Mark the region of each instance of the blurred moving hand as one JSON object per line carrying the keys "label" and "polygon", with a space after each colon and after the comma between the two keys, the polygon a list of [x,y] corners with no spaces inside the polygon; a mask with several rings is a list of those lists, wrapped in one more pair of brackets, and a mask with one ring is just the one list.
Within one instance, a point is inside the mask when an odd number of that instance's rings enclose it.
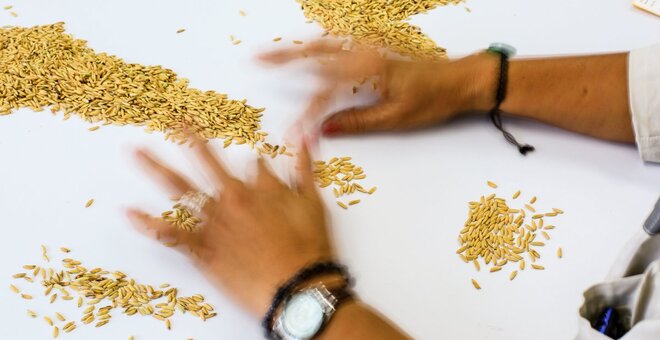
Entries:
{"label": "blurred moving hand", "polygon": [[371,106],[350,108],[333,114],[322,123],[321,130],[327,136],[379,131],[403,130],[422,127],[445,122],[464,112],[490,109],[494,104],[495,79],[493,77],[497,64],[497,59],[481,54],[471,56],[454,61],[426,62],[396,61],[383,57],[375,50],[352,52],[343,50],[340,43],[328,41],[318,41],[303,47],[287,48],[259,56],[262,61],[273,64],[283,64],[305,58],[319,58],[324,61],[317,72],[323,83],[322,88],[314,95],[302,119],[306,123],[317,121],[324,114],[331,99],[341,91],[345,91],[360,80],[375,80],[380,97],[379,101]]}
{"label": "blurred moving hand", "polygon": [[327,233],[323,206],[314,183],[308,151],[304,146],[299,156],[298,181],[295,189],[289,188],[274,175],[261,158],[258,162],[258,175],[255,183],[245,183],[233,177],[205,143],[199,141],[196,154],[203,161],[205,171],[214,182],[215,187],[210,190],[195,188],[188,180],[144,150],[137,151],[137,157],[149,174],[159,181],[174,195],[180,196],[191,190],[214,193],[215,197],[203,207],[204,220],[199,231],[195,233],[178,230],[160,218],[154,217],[139,209],[130,209],[128,215],[139,231],[165,242],[176,242],[177,249],[190,256],[208,278],[223,288],[243,306],[256,315],[264,314],[279,284],[287,280],[303,267],[316,261],[333,259],[333,252]]}

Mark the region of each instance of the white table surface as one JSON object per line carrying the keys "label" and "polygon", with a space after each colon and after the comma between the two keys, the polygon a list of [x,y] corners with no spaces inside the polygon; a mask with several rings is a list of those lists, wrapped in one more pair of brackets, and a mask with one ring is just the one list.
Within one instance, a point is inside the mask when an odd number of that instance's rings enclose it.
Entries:
{"label": "white table surface", "polygon": [[[523,159],[485,119],[470,119],[416,133],[322,140],[318,160],[348,154],[368,172],[368,184],[378,185],[378,192],[347,212],[337,208],[329,191],[325,191],[340,257],[358,278],[357,291],[362,297],[418,339],[568,339],[574,335],[582,291],[605,277],[618,252],[639,228],[657,197],[660,186],[660,167],[642,164],[633,146],[601,142],[530,122],[505,120],[518,139],[535,145],[539,151]],[[0,119],[0,227],[4,241],[0,249],[0,323],[5,339],[46,339],[52,331],[43,321],[27,318],[27,307],[42,314],[58,311],[78,320],[81,314],[70,304],[49,305],[37,285],[20,284],[40,298],[27,302],[9,292],[10,277],[25,263],[40,262],[40,244],[47,244],[53,251],[62,244],[75,250],[71,255],[88,265],[121,270],[143,282],[154,284],[168,282],[180,288],[181,295],[203,293],[221,314],[205,323],[187,315],[174,317],[172,332],[152,318],[124,317],[119,312],[105,328],[81,327],[63,339],[163,339],[260,339],[260,331],[255,320],[232,304],[229,298],[205,281],[183,256],[133,232],[121,209],[136,204],[156,213],[168,207],[167,195],[138,169],[130,153],[136,146],[147,146],[201,181],[182,149],[136,127],[107,127],[88,133],[89,125],[74,117],[66,122],[47,113],[22,110]],[[290,45],[293,39],[311,40],[322,31],[314,24],[308,24],[294,0],[140,1],[2,0],[2,5],[13,4],[17,19],[0,10],[0,24],[28,26],[66,21],[68,31],[98,50],[115,54],[131,62],[163,65],[190,79],[192,86],[224,92],[237,99],[247,98],[252,105],[266,107],[264,126],[276,140],[304,106],[315,82],[301,67],[266,69],[254,62],[253,54],[273,47]],[[622,51],[660,42],[660,19],[632,8],[628,0],[536,1],[510,0],[470,0],[466,7],[440,8],[413,20],[456,57],[486,47],[491,41],[504,41],[518,47],[520,55],[546,55]],[[456,237],[466,217],[466,203],[490,191],[484,184],[487,179],[501,184],[497,192],[507,196],[521,188],[524,198],[539,195],[538,208],[562,207],[567,213],[555,220],[557,229],[544,254],[545,272],[525,272],[511,283],[504,274],[477,273],[455,256]],[[236,146],[226,156],[238,174],[255,154]],[[564,248],[565,258],[559,261],[553,254],[558,245]],[[484,288],[477,292],[469,282],[475,276]],[[233,47],[228,36],[233,34],[244,43]],[[91,209],[82,206],[91,197],[97,200]],[[275,44],[270,39],[282,35],[285,41]],[[174,34],[179,27],[188,29],[184,34]],[[249,14],[242,18],[237,11],[244,10]],[[276,164],[281,171],[287,164]]]}

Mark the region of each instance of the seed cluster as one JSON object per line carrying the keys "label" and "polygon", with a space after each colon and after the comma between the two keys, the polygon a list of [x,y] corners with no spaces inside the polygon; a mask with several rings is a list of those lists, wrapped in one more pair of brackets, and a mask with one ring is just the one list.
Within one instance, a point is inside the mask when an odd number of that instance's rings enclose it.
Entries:
{"label": "seed cluster", "polygon": [[172,210],[166,211],[161,214],[161,218],[168,223],[177,229],[189,232],[197,232],[199,229],[199,224],[201,221],[201,219],[197,217],[187,208],[178,203],[173,206]]}
{"label": "seed cluster", "polygon": [[[366,190],[363,186],[355,182],[366,179],[366,175],[361,167],[355,166],[351,161],[352,157],[334,157],[327,162],[323,161],[318,161],[314,162],[314,174],[315,180],[320,187],[323,188],[334,185],[333,191],[336,198],[340,198],[344,196],[355,194],[357,192],[370,195],[376,191],[376,187]],[[350,206],[360,203],[359,199],[348,201],[348,204],[338,200],[337,203],[341,208],[346,209]]]}
{"label": "seed cluster", "polygon": [[166,134],[165,139],[185,143],[187,135],[195,134],[204,139],[223,138],[226,143],[248,144],[253,147],[263,142],[267,134],[261,131],[260,119],[264,110],[247,105],[245,100],[231,100],[224,94],[190,88],[186,79],[180,78],[171,70],[162,67],[127,63],[118,57],[96,52],[87,46],[85,41],[76,39],[65,33],[64,23],[26,28],[14,27],[0,29],[0,94],[0,115],[7,115],[20,108],[30,108],[39,112],[50,106],[52,113],[63,112],[65,120],[74,114],[91,123],[145,126],[147,132],[159,131]]}
{"label": "seed cluster", "polygon": [[[171,329],[170,317],[178,311],[183,314],[189,313],[205,321],[218,315],[212,306],[205,302],[205,298],[199,294],[188,297],[182,297],[178,295],[178,289],[172,287],[168,284],[163,284],[156,288],[150,285],[141,284],[119,271],[110,272],[101,268],[86,269],[80,261],[69,258],[63,258],[61,269],[47,268],[32,264],[23,266],[26,272],[17,273],[13,277],[18,280],[24,280],[30,283],[39,278],[44,289],[44,295],[49,296],[50,304],[55,303],[58,298],[65,301],[76,300],[77,306],[81,311],[82,316],[79,321],[83,324],[90,324],[94,323],[95,327],[102,327],[111,321],[113,310],[120,309],[126,315],[130,316],[139,314],[145,316],[150,316],[165,323],[166,329]],[[57,338],[61,330],[68,333],[76,329],[77,325],[76,321],[69,321],[62,313],[55,312],[53,318],[44,314],[43,318],[48,325],[53,328],[53,337]],[[25,300],[31,300],[32,296],[21,292],[20,288],[16,285],[9,285],[13,293],[20,294]],[[37,318],[37,312],[28,309],[28,317]],[[68,248],[61,248],[64,253],[69,253]],[[77,294],[77,300],[72,294]]]}
{"label": "seed cluster", "polygon": [[326,33],[336,37],[351,37],[354,43],[361,45],[388,49],[399,54],[419,59],[438,59],[446,57],[445,49],[439,46],[418,27],[405,22],[411,16],[426,12],[439,6],[459,3],[464,0],[337,0],[333,1],[315,0],[296,0],[301,4],[305,15],[308,19],[316,21],[325,29]]}
{"label": "seed cluster", "polygon": [[[481,266],[479,260],[483,260],[483,264],[490,267],[489,272],[497,272],[503,269],[508,264],[517,263],[517,270],[513,270],[509,276],[509,280],[515,279],[518,274],[518,270],[523,271],[526,265],[524,256],[527,255],[533,269],[544,270],[543,266],[535,264],[541,257],[538,250],[546,245],[545,241],[552,239],[548,233],[556,227],[545,223],[545,219],[564,213],[561,209],[553,208],[552,212],[538,213],[532,205],[537,201],[535,195],[523,209],[515,209],[508,206],[506,200],[493,193],[486,197],[482,196],[478,201],[469,202],[468,217],[459,236],[460,247],[456,252],[465,263],[473,263],[476,270],[480,271]],[[476,289],[482,289],[473,278],[472,282]],[[488,186],[492,188],[497,188],[496,184],[489,181]],[[526,210],[534,214],[526,221],[527,215]],[[514,200],[520,196],[520,190],[513,195]],[[557,255],[560,259],[563,251],[559,248]],[[544,241],[537,239],[540,234]]]}

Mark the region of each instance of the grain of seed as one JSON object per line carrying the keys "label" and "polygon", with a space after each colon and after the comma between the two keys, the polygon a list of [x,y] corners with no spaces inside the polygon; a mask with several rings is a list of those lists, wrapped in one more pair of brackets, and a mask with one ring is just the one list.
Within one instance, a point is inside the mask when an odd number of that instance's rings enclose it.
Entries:
{"label": "grain of seed", "polygon": [[541,233],[546,240],[550,240],[551,238],[547,232],[543,231],[541,231]]}
{"label": "grain of seed", "polygon": [[20,291],[15,285],[11,284],[10,283],[10,288],[12,292],[17,294],[21,292]]}
{"label": "grain of seed", "polygon": [[239,15],[244,17],[245,16],[248,14],[244,11],[242,10],[240,10],[239,13]]}
{"label": "grain of seed", "polygon": [[519,266],[520,270],[524,270],[525,268],[525,261],[523,260],[521,260],[519,264]]}
{"label": "grain of seed", "polygon": [[510,281],[514,280],[517,275],[518,271],[514,271],[510,273],[509,279]]}
{"label": "grain of seed", "polygon": [[59,334],[59,329],[58,327],[54,327],[53,332],[53,338],[57,338]]}
{"label": "grain of seed", "polygon": [[10,15],[13,17],[18,17],[18,14],[15,12],[10,12]]}
{"label": "grain of seed", "polygon": [[293,44],[297,44],[299,45],[304,44],[304,42],[299,40],[293,40]]}
{"label": "grain of seed", "polygon": [[516,199],[520,196],[521,192],[519,189],[518,191],[516,191],[512,197],[514,199]]}
{"label": "grain of seed", "polygon": [[276,37],[272,39],[272,41],[277,42],[281,41],[282,39],[282,37]]}
{"label": "grain of seed", "polygon": [[67,333],[71,331],[76,328],[75,322],[73,321],[71,321],[63,326],[63,328]]}
{"label": "grain of seed", "polygon": [[51,326],[55,325],[54,324],[51,318],[47,316],[44,316],[43,319]]}
{"label": "grain of seed", "polygon": [[27,312],[28,316],[33,317],[31,318],[35,318],[37,317],[37,313],[32,310],[29,310],[28,308]]}
{"label": "grain of seed", "polygon": [[532,219],[538,219],[544,217],[544,214],[536,214],[532,216]]}
{"label": "grain of seed", "polygon": [[479,271],[480,271],[480,267],[479,263],[476,259],[474,260],[473,261],[474,265],[476,270]]}
{"label": "grain of seed", "polygon": [[528,210],[531,212],[536,212],[536,210],[531,206],[529,204],[525,204],[525,206],[527,209]]}
{"label": "grain of seed", "polygon": [[95,327],[101,327],[105,325],[110,321],[106,320],[103,320],[105,321],[101,321],[97,323],[96,323]]}
{"label": "grain of seed", "polygon": [[88,131],[92,132],[97,130],[100,129],[100,126],[94,126],[89,128],[88,127]]}
{"label": "grain of seed", "polygon": [[94,202],[94,201],[93,197],[92,199],[90,199],[86,202],[85,207],[85,208],[89,208]]}
{"label": "grain of seed", "polygon": [[54,295],[51,295],[50,300],[51,305],[57,298],[57,294],[52,294]]}
{"label": "grain of seed", "polygon": [[530,199],[529,204],[533,204],[537,201],[537,197],[535,196],[534,196]]}
{"label": "grain of seed", "polygon": [[563,251],[561,247],[560,246],[557,250],[557,257],[561,259],[563,256]]}
{"label": "grain of seed", "polygon": [[498,266],[493,266],[495,267],[491,267],[490,270],[491,273],[494,272],[500,271],[502,268]]}
{"label": "grain of seed", "polygon": [[349,201],[349,206],[355,205],[361,202],[361,200],[357,199],[355,200],[353,200]]}
{"label": "grain of seed", "polygon": [[182,28],[180,29],[179,29],[175,32],[178,34],[182,33],[186,31],[187,30]]}
{"label": "grain of seed", "polygon": [[26,294],[22,293],[24,294],[21,294],[21,296],[23,299],[30,300],[33,298],[32,295]]}
{"label": "grain of seed", "polygon": [[492,188],[498,188],[498,185],[493,182],[489,181],[487,181],[487,185]]}
{"label": "grain of seed", "polygon": [[555,213],[560,214],[564,214],[564,211],[560,209],[556,208],[552,208]]}
{"label": "grain of seed", "polygon": [[166,319],[165,322],[166,328],[169,330],[171,330],[171,324],[169,319]]}
{"label": "grain of seed", "polygon": [[531,265],[533,269],[540,270],[544,270],[545,268],[543,266],[535,264],[533,264]]}
{"label": "grain of seed", "polygon": [[62,247],[60,248],[61,252],[66,253],[70,253],[71,251],[70,249],[65,247]]}
{"label": "grain of seed", "polygon": [[3,9],[5,10],[9,10],[13,8],[13,6],[11,5],[6,5],[8,6],[4,6]]}
{"label": "grain of seed", "polygon": [[64,316],[58,312],[55,312],[55,314],[57,318],[58,319],[63,322],[67,319]]}
{"label": "grain of seed", "polygon": [[471,280],[474,287],[478,290],[482,289],[481,288],[481,287],[478,282],[474,279]]}
{"label": "grain of seed", "polygon": [[241,40],[235,40],[231,43],[234,45],[238,45],[243,41]]}

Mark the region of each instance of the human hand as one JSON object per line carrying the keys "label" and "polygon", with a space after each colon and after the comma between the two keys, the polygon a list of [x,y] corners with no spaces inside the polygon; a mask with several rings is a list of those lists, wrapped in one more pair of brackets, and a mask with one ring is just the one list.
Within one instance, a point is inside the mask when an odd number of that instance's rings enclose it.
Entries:
{"label": "human hand", "polygon": [[462,113],[490,109],[495,103],[494,90],[496,86],[495,74],[497,69],[497,59],[483,53],[452,61],[425,62],[417,61],[400,61],[384,58],[377,51],[369,50],[354,52],[344,51],[339,43],[318,41],[306,46],[283,49],[260,56],[261,60],[274,64],[282,64],[304,58],[322,58],[323,62],[317,74],[323,81],[322,89],[313,96],[302,118],[302,123],[318,120],[325,110],[330,99],[352,82],[365,79],[376,79],[380,100],[374,105],[363,107],[352,107],[330,115],[321,126],[322,133],[329,136],[377,131],[403,130],[424,127],[447,121]]}
{"label": "human hand", "polygon": [[[218,284],[250,311],[258,315],[265,313],[278,286],[291,277],[304,266],[320,260],[331,260],[334,254],[327,232],[323,205],[314,183],[309,154],[305,144],[298,157],[298,179],[295,190],[290,188],[279,180],[269,169],[262,158],[258,162],[258,175],[255,183],[245,183],[233,177],[205,143],[199,142],[196,153],[202,161],[205,170],[213,180],[215,195],[203,208],[202,226],[198,232],[193,233],[176,229],[161,219],[153,217],[138,209],[129,209],[128,216],[139,231],[165,242],[176,242],[176,248],[189,255],[195,263],[211,281]],[[138,150],[137,157],[149,174],[158,179],[176,196],[197,189],[190,182],[146,151]]]}

